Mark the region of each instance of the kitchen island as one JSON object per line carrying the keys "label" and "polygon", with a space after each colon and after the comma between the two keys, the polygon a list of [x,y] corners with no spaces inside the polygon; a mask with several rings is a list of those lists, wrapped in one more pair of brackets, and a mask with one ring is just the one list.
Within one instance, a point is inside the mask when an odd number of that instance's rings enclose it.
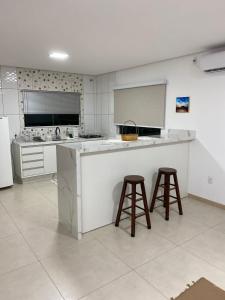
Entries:
{"label": "kitchen island", "polygon": [[189,147],[190,143],[195,137],[195,132],[186,130],[169,130],[167,135],[163,137],[140,137],[137,141],[129,142],[125,142],[118,139],[104,140],[61,145],[57,145],[57,162],[59,222],[65,225],[72,233],[75,238],[81,239],[83,233],[87,232],[106,225],[112,223],[115,219],[123,181],[123,177],[130,174],[136,174],[144,176],[148,200],[150,200],[153,187],[154,187],[156,174],[159,167],[172,167],[177,169],[181,195],[183,197],[187,196],[188,167],[189,159]]}

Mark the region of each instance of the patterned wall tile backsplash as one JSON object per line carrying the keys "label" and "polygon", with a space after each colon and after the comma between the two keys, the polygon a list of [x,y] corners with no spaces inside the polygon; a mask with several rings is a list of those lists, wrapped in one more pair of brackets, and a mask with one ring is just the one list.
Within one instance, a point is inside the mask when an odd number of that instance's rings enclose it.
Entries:
{"label": "patterned wall tile backsplash", "polygon": [[[21,90],[25,89],[36,90],[74,92],[81,92],[81,127],[69,127],[70,132],[75,128],[80,132],[88,134],[103,134],[107,136],[114,136],[115,130],[113,119],[113,88],[116,80],[115,73],[111,74],[112,73],[97,76],[85,75],[80,75],[72,73],[41,70],[24,68],[20,68],[5,66],[0,66],[0,115],[8,116],[9,122],[10,135],[11,141],[16,135],[25,134],[26,136],[35,135],[39,135],[43,136],[51,130],[54,135],[54,128],[34,128],[24,129],[24,125],[23,102]],[[63,126],[60,129],[63,134],[67,127]]]}
{"label": "patterned wall tile backsplash", "polygon": [[[81,98],[81,112],[80,121],[81,119],[80,130],[83,131],[84,129],[84,107],[83,98],[84,100],[83,93],[83,76],[77,74],[60,72],[41,70],[22,68],[17,68],[17,85],[19,90],[29,89],[32,90],[58,91],[71,92],[79,92],[81,95],[80,100]],[[32,129],[28,128],[24,129],[23,110],[23,101],[20,92],[19,99],[20,97],[21,123],[21,130],[22,134],[30,133],[33,135],[44,135],[49,130],[46,128],[38,128]],[[64,126],[61,131],[66,130]]]}
{"label": "patterned wall tile backsplash", "polygon": [[21,68],[17,68],[17,72],[18,88],[22,89],[43,90],[72,92],[74,91],[78,92],[83,93],[83,76],[75,74],[51,71],[40,70],[36,70]]}

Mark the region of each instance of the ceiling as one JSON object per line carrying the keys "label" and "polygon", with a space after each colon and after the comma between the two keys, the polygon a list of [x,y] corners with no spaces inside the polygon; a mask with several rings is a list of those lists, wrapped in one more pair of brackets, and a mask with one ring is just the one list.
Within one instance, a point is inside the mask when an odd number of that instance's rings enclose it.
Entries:
{"label": "ceiling", "polygon": [[[0,0],[0,64],[24,67],[29,67],[87,74],[99,74],[136,66],[198,52],[212,47],[224,45],[225,41],[225,20],[224,16],[225,6],[225,0],[206,1],[202,0],[190,0],[186,1],[176,0],[19,0]],[[61,62],[50,60],[48,56],[49,52],[54,50],[65,51],[70,55],[69,60]]]}

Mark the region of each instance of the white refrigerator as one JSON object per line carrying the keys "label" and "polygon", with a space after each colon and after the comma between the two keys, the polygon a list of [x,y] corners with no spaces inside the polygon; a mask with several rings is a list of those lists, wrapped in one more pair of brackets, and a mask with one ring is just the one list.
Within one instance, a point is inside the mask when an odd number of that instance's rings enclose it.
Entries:
{"label": "white refrigerator", "polygon": [[10,140],[9,133],[9,129],[8,118],[6,117],[0,117],[0,188],[7,187],[13,185],[12,165],[11,156]]}

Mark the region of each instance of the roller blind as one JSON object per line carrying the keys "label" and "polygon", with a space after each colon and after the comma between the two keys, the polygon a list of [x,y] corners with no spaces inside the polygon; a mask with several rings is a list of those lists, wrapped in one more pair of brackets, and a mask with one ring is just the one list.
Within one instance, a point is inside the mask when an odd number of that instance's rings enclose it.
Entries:
{"label": "roller blind", "polygon": [[117,124],[123,124],[127,120],[133,120],[136,124],[140,126],[159,127],[164,127],[165,119],[165,108],[166,88],[166,84],[156,84],[158,85],[153,85],[138,87],[119,89],[114,90],[114,122]]}
{"label": "roller blind", "polygon": [[24,114],[80,114],[80,94],[71,92],[62,92],[34,91],[23,91],[24,109]]}

